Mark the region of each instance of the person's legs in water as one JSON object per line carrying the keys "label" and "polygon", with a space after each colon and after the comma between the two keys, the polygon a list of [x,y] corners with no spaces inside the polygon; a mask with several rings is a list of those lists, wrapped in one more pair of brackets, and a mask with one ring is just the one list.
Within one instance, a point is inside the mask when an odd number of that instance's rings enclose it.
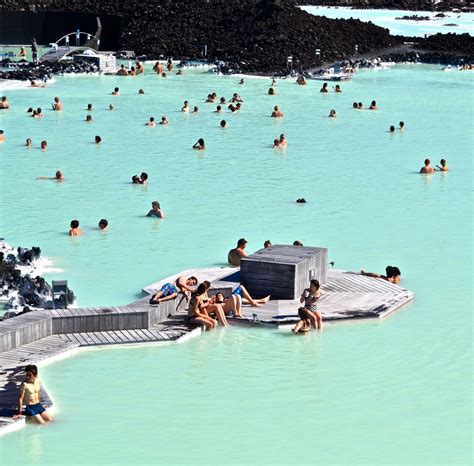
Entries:
{"label": "person's legs in water", "polygon": [[320,311],[317,310],[312,312],[314,315],[316,319],[316,323],[317,327],[318,330],[322,330],[323,325],[322,322],[322,316],[320,312]]}
{"label": "person's legs in water", "polygon": [[45,424],[45,420],[43,419],[42,414],[37,414],[32,417],[36,420],[37,423],[41,424]]}
{"label": "person's legs in water", "polygon": [[52,416],[46,411],[45,411],[40,415],[44,421],[48,422],[52,422],[53,420]]}

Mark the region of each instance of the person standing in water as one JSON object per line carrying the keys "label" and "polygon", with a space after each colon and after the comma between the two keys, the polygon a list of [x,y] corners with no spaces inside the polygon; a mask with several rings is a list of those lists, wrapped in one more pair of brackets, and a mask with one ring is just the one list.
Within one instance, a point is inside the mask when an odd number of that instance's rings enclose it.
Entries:
{"label": "person standing in water", "polygon": [[433,174],[435,170],[434,169],[430,164],[430,159],[425,159],[424,164],[425,165],[421,168],[419,173],[422,174]]}
{"label": "person standing in water", "polygon": [[25,380],[20,386],[18,400],[18,414],[12,417],[15,419],[19,419],[22,415],[23,402],[25,405],[25,409],[24,414],[28,417],[33,417],[37,423],[42,424],[53,421],[52,416],[47,411],[40,401],[40,397],[41,383],[38,377],[38,370],[36,365],[27,365],[25,368]]}

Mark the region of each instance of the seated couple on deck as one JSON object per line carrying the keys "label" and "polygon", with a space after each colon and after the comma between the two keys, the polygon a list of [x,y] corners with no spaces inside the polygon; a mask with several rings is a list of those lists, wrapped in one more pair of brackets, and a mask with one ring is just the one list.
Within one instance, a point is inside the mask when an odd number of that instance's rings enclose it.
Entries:
{"label": "seated couple on deck", "polygon": [[205,326],[207,331],[213,329],[217,326],[216,318],[223,326],[229,326],[226,316],[233,313],[235,317],[243,317],[241,311],[242,301],[246,300],[253,306],[259,306],[268,302],[270,296],[258,300],[253,299],[245,288],[240,285],[236,288],[228,298],[224,297],[223,293],[219,292],[214,296],[210,298],[207,293],[211,285],[209,281],[203,281],[192,294],[188,310],[188,323]]}
{"label": "seated couple on deck", "polygon": [[180,292],[184,295],[187,301],[189,301],[190,294],[194,291],[194,287],[197,285],[198,281],[196,277],[192,276],[187,279],[183,276],[181,276],[176,279],[174,284],[172,283],[165,283],[158,292],[154,294],[150,300],[150,304],[159,304],[166,301],[171,300],[176,298]]}
{"label": "seated couple on deck", "polygon": [[300,302],[305,304],[297,310],[300,319],[292,330],[292,332],[296,334],[301,333],[305,333],[311,330],[312,327],[321,330],[322,328],[322,316],[320,312],[317,308],[317,302],[321,296],[320,285],[319,281],[313,278],[310,282],[310,287],[304,290],[300,297]]}

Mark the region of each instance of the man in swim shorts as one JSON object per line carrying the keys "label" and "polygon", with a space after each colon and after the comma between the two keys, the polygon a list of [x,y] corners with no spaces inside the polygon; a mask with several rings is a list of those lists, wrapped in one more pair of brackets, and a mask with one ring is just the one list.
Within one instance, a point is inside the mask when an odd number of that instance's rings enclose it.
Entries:
{"label": "man in swim shorts", "polygon": [[242,238],[238,240],[237,247],[233,249],[230,250],[228,254],[228,262],[232,265],[236,266],[240,266],[241,258],[247,256],[247,254],[245,250],[247,243],[247,241],[243,238]]}
{"label": "man in swim shorts", "polygon": [[14,416],[14,419],[19,419],[22,414],[23,403],[26,404],[24,414],[28,417],[32,417],[40,424],[44,424],[53,420],[52,416],[47,412],[45,407],[40,403],[40,397],[41,383],[37,376],[38,370],[36,365],[29,365],[25,367],[25,375],[26,373],[25,381],[20,386],[18,400],[18,414]]}
{"label": "man in swim shorts", "polygon": [[197,284],[197,278],[193,276],[190,277],[186,280],[182,275],[176,279],[175,283],[165,283],[157,293],[153,295],[150,300],[150,304],[156,304],[176,298],[179,292],[183,293],[188,301],[190,293],[194,291],[194,288]]}

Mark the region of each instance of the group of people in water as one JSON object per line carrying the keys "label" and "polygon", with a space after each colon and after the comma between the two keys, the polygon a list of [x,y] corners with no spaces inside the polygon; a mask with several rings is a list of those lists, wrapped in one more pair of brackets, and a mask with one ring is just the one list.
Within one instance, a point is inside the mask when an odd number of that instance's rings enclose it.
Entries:
{"label": "group of people in water", "polygon": [[[84,235],[84,231],[80,228],[80,224],[79,220],[75,219],[70,222],[70,225],[69,236],[73,236],[75,237]],[[99,223],[98,224],[98,229],[101,231],[106,231],[108,228],[108,220],[106,219],[100,219]]]}

